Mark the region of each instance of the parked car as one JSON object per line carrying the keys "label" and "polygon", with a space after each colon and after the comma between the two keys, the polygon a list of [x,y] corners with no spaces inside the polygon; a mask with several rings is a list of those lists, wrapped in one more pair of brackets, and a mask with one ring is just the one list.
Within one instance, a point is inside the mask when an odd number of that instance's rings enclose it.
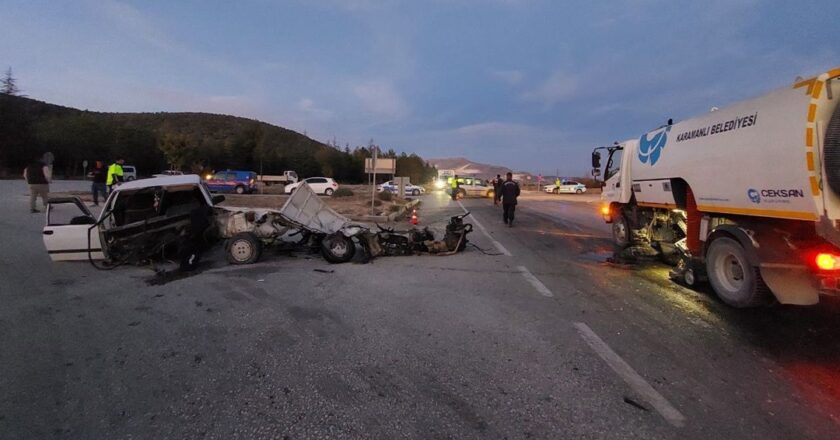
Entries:
{"label": "parked car", "polygon": [[311,177],[290,185],[286,185],[284,189],[286,194],[290,194],[293,192],[305,182],[315,193],[330,196],[338,189],[338,184],[332,178],[322,177]]}
{"label": "parked car", "polygon": [[[494,198],[494,189],[491,182],[479,178],[467,177],[458,177],[459,185],[459,189],[463,197],[468,196]],[[447,189],[447,193],[451,195],[451,188]]]}
{"label": "parked car", "polygon": [[586,186],[578,182],[572,181],[562,181],[559,187],[553,184],[552,185],[548,185],[544,188],[544,192],[556,194],[563,193],[570,193],[581,194],[587,191]]}
{"label": "parked car", "polygon": [[[423,187],[411,184],[405,185],[404,195],[417,196],[422,195],[426,191]],[[389,191],[387,192],[396,193],[398,190],[398,186],[392,181],[387,181],[377,187],[378,192]]]}
{"label": "parked car", "polygon": [[240,194],[251,193],[256,190],[256,173],[252,171],[230,170],[226,170],[215,173],[207,178],[206,183],[211,192],[232,193]]}
{"label": "parked car", "polygon": [[123,173],[123,179],[126,181],[132,181],[137,179],[137,171],[135,167],[131,165],[122,165]]}

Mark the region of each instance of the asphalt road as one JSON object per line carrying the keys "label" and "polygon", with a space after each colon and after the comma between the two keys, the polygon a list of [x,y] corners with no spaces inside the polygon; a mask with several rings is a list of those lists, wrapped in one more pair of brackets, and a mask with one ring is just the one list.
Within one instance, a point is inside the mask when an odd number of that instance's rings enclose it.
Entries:
{"label": "asphalt road", "polygon": [[475,246],[460,255],[380,258],[368,264],[330,265],[314,254],[271,254],[253,266],[228,266],[219,252],[208,255],[197,274],[162,281],[144,267],[123,267],[103,273],[84,263],[50,263],[41,243],[42,215],[29,214],[22,182],[0,180],[0,301],[0,437],[5,438],[688,438],[835,439],[840,423],[840,309],[837,300],[808,308],[780,307],[751,310],[730,310],[705,289],[689,290],[667,281],[665,266],[615,267],[603,262],[612,251],[595,202],[524,196],[514,228],[501,225],[501,210],[485,199],[469,199],[460,204],[434,193],[423,197],[419,222],[440,232],[447,217],[469,210],[477,227],[470,237]]}

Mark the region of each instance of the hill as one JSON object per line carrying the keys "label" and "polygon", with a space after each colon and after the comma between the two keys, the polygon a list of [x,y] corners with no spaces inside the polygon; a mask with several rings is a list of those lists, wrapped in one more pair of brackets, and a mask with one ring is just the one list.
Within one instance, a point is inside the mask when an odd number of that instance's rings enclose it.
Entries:
{"label": "hill", "polygon": [[[17,176],[28,162],[48,151],[55,155],[54,171],[58,176],[81,176],[82,162],[98,160],[109,162],[121,157],[147,175],[172,167],[186,171],[197,172],[214,169],[246,169],[259,171],[261,165],[265,174],[280,173],[285,170],[295,170],[301,177],[322,175],[346,182],[362,182],[366,179],[363,170],[364,158],[370,155],[365,148],[340,150],[291,130],[263,122],[234,116],[202,113],[109,113],[85,111],[56,105],[27,98],[0,94],[0,176]],[[419,182],[423,180],[423,174],[429,174],[426,164],[418,156],[398,156],[398,172],[403,171]]]}

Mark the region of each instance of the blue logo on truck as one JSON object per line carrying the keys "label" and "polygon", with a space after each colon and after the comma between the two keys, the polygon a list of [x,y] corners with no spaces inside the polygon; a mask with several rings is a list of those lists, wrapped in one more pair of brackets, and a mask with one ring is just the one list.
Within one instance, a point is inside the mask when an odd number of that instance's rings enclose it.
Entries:
{"label": "blue logo on truck", "polygon": [[667,135],[672,126],[668,125],[652,133],[652,138],[649,139],[648,134],[642,135],[640,139],[638,158],[643,163],[650,163],[651,167],[658,161],[659,157],[667,142]]}
{"label": "blue logo on truck", "polygon": [[758,204],[761,202],[761,197],[759,191],[752,188],[748,190],[748,196],[751,201],[752,202]]}

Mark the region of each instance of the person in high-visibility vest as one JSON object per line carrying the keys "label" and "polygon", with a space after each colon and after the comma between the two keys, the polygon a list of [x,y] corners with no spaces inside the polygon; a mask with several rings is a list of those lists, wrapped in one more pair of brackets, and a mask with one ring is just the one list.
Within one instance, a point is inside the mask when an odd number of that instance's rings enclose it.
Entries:
{"label": "person in high-visibility vest", "polygon": [[450,182],[451,188],[451,197],[453,201],[457,200],[457,195],[459,191],[459,186],[458,177],[456,174],[452,179],[451,184]]}
{"label": "person in high-visibility vest", "polygon": [[122,166],[124,163],[124,159],[118,159],[112,164],[108,167],[106,183],[108,190],[109,194],[113,191],[114,187],[119,183],[123,181],[123,170]]}

